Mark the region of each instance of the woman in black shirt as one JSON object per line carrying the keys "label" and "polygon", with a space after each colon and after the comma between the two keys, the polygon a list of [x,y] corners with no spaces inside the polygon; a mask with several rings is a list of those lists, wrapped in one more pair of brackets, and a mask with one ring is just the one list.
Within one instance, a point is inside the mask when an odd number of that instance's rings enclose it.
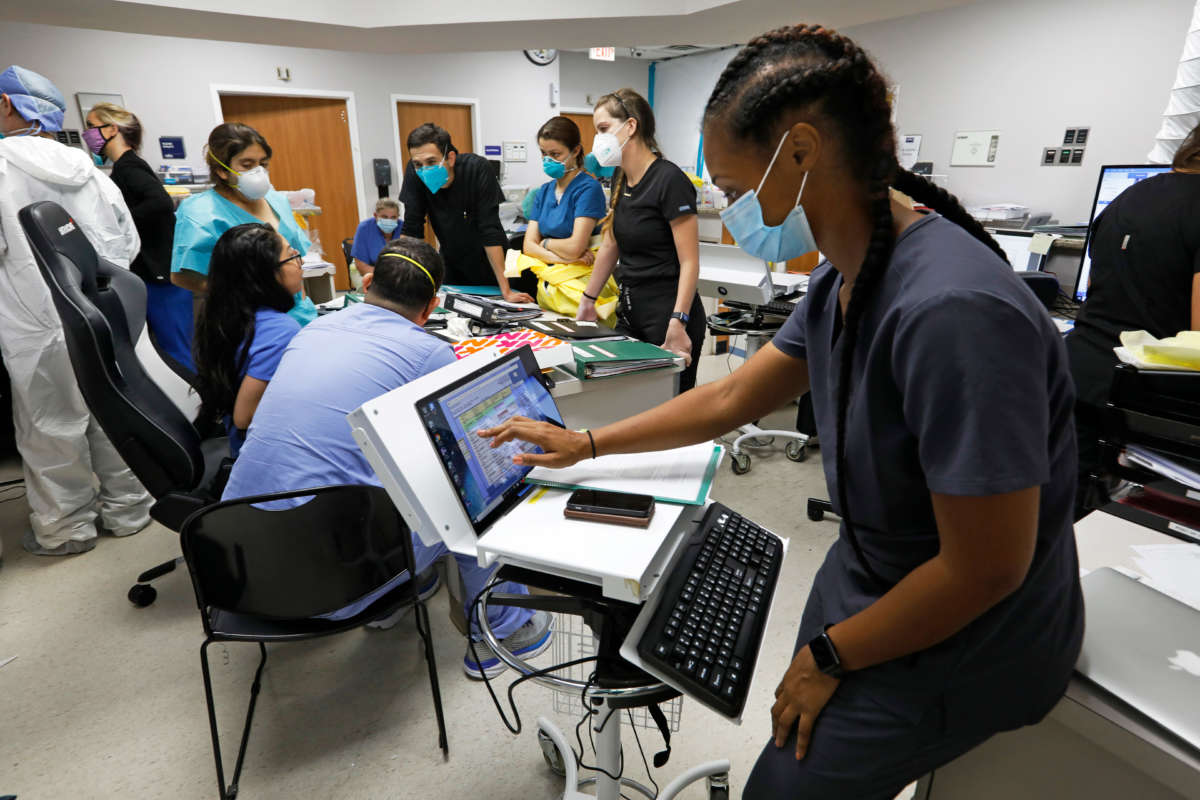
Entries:
{"label": "woman in black shirt", "polygon": [[171,283],[171,254],[175,224],[174,205],[155,172],[137,153],[141,146],[142,128],[137,116],[109,102],[95,105],[87,115],[83,137],[92,153],[109,159],[113,164],[111,178],[121,192],[130,211],[141,241],[141,250],[130,267],[147,285],[147,322],[158,348],[190,373],[195,372],[192,354],[193,320],[193,294]]}
{"label": "woman in black shirt", "polygon": [[1200,328],[1200,211],[1200,127],[1196,128],[1176,153],[1171,172],[1141,180],[1121,193],[1094,221],[1090,243],[1091,269],[1087,298],[1066,341],[1077,392],[1076,424],[1079,449],[1080,483],[1076,500],[1076,518],[1089,511],[1090,475],[1098,474],[1101,466],[1098,442],[1104,432],[1097,418],[1108,397],[1117,358],[1114,351],[1122,331],[1145,330],[1157,338],[1173,337],[1181,331]]}
{"label": "woman in black shirt", "polygon": [[615,267],[620,288],[617,332],[656,344],[687,358],[688,365],[679,378],[680,392],[694,388],[705,328],[705,312],[696,291],[699,269],[698,225],[695,187],[678,167],[661,156],[655,138],[655,120],[649,105],[635,90],[625,88],[601,98],[593,110],[597,134],[592,150],[601,166],[620,166],[613,180],[610,214],[605,226],[605,236],[577,314],[580,320],[596,320],[595,301]]}

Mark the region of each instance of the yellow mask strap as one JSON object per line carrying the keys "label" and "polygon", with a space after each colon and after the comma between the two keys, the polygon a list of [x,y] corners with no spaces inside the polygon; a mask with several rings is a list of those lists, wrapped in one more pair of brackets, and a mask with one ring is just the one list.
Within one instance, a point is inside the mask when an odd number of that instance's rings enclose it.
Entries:
{"label": "yellow mask strap", "polygon": [[429,271],[421,264],[415,260],[405,255],[398,253],[385,253],[380,257],[393,257],[400,258],[418,267],[428,278],[435,291],[437,290],[437,285]]}
{"label": "yellow mask strap", "polygon": [[214,155],[210,152],[206,153],[210,157],[220,165],[233,174],[240,176],[242,174],[238,171],[233,169],[220,160]]}

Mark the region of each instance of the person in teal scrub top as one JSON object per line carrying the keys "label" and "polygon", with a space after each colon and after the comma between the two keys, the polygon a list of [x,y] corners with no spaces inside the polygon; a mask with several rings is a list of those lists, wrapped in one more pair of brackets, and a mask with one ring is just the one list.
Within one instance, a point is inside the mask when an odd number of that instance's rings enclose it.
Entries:
{"label": "person in teal scrub top", "polygon": [[[265,223],[280,233],[301,256],[307,252],[311,242],[297,225],[287,197],[272,187],[267,170],[272,151],[264,137],[250,126],[233,122],[220,124],[209,135],[206,156],[214,189],[186,199],[177,208],[171,266],[173,283],[198,294],[207,293],[209,265],[215,243],[226,230],[244,223]],[[303,326],[317,317],[313,302],[297,291],[294,307],[287,313]]]}
{"label": "person in teal scrub top", "polygon": [[543,169],[552,180],[545,182],[536,192],[532,207],[526,215],[529,225],[526,231],[523,248],[524,253],[550,263],[572,263],[578,261],[591,264],[594,259],[589,244],[597,223],[607,215],[607,203],[600,182],[582,170],[583,155],[580,130],[575,122],[563,116],[556,116],[547,121],[538,132],[537,139],[543,158]]}

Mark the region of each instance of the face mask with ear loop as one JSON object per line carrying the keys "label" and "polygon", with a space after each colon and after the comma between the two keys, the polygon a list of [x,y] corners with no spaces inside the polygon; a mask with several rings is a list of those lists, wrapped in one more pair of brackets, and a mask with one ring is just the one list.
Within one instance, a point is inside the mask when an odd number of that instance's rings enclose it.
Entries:
{"label": "face mask with ear loop", "polygon": [[40,123],[34,125],[12,131],[6,133],[0,130],[0,139],[11,137],[25,136],[30,135],[36,135],[42,133],[43,129]]}
{"label": "face mask with ear loop", "polygon": [[[632,134],[624,142],[620,142],[614,132],[597,133],[593,141],[592,155],[601,167],[617,167],[621,165],[623,148],[632,138]],[[619,131],[630,121],[631,117],[623,122],[617,129]]]}
{"label": "face mask with ear loop", "polygon": [[777,263],[787,261],[818,249],[805,213],[800,201],[809,173],[805,172],[794,206],[779,226],[766,226],[758,195],[773,167],[790,132],[788,130],[781,139],[771,160],[757,188],[741,196],[730,206],[720,213],[720,217],[739,247],[749,254],[767,261]]}
{"label": "face mask with ear loop", "polygon": [[254,201],[262,198],[273,189],[267,169],[260,165],[253,168],[243,173],[233,169],[209,153],[213,160],[231,173],[237,175],[238,179],[235,188],[249,200]]}

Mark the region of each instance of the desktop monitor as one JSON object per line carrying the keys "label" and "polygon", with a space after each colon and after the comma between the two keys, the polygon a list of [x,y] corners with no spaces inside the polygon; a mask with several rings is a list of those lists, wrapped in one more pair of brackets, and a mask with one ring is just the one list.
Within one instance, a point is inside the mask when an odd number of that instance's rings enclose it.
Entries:
{"label": "desktop monitor", "polygon": [[1005,253],[1014,271],[1038,271],[1042,268],[1043,256],[1036,253],[1031,253],[1030,246],[1035,232],[1020,230],[1000,230],[990,229],[989,232]]}
{"label": "desktop monitor", "polygon": [[490,441],[479,436],[477,430],[495,426],[517,415],[561,425],[562,419],[553,398],[544,384],[532,348],[525,346],[492,362],[418,401],[416,410],[475,533],[479,535],[520,500],[527,488],[521,483],[532,467],[515,465],[511,458],[519,452],[541,453],[541,448],[517,440],[492,449]]}
{"label": "desktop monitor", "polygon": [[1081,263],[1075,285],[1074,296],[1077,301],[1082,303],[1086,300],[1090,270],[1090,249],[1092,230],[1095,220],[1113,200],[1129,187],[1143,179],[1172,171],[1171,165],[1104,165],[1101,169],[1090,217]]}

